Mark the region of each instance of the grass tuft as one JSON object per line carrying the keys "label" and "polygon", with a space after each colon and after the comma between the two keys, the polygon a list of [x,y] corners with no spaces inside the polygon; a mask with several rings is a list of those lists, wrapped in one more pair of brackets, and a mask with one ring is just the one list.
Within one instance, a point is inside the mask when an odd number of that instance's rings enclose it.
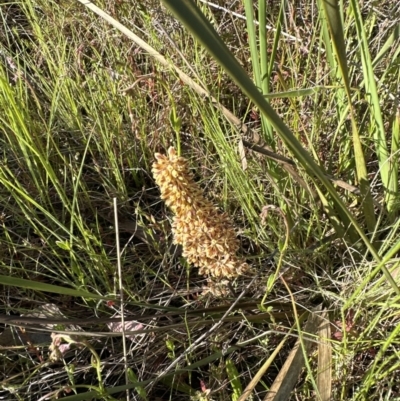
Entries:
{"label": "grass tuft", "polygon": [[[175,0],[131,2],[81,1],[62,4],[54,0],[28,0],[0,5],[0,355],[0,398],[10,400],[64,399],[73,401],[92,399],[240,400],[390,400],[399,398],[399,217],[398,172],[399,138],[398,67],[400,10],[395,1],[385,0],[375,5],[319,1],[315,3],[216,2]],[[157,153],[165,154],[171,146],[187,161],[187,169],[207,205],[230,216],[237,235],[234,241],[252,272],[229,280],[222,291],[190,265],[181,247],[173,242],[172,217],[150,172]]]}

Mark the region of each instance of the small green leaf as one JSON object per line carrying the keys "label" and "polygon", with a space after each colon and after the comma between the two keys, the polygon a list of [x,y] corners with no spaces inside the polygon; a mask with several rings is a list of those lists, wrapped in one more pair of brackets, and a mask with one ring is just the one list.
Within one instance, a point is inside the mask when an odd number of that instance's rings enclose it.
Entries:
{"label": "small green leaf", "polygon": [[[138,384],[138,380],[136,375],[132,369],[130,368],[128,368],[127,372],[129,381],[134,384]],[[142,399],[146,401],[148,400],[147,393],[145,389],[141,386],[139,384],[136,388],[137,393],[138,393],[141,398]]]}
{"label": "small green leaf", "polygon": [[167,339],[166,342],[167,349],[170,351],[174,351],[175,348],[173,340],[169,339]]}
{"label": "small green leaf", "polygon": [[239,373],[231,359],[227,359],[226,362],[226,371],[231,384],[233,390],[232,397],[232,401],[234,401],[238,400],[242,393],[242,386],[239,377],[240,377]]}
{"label": "small green leaf", "polygon": [[175,132],[180,132],[182,124],[182,120],[179,116],[178,118],[175,108],[173,108],[170,113],[170,115],[169,117],[171,125]]}
{"label": "small green leaf", "polygon": [[275,281],[275,275],[270,275],[268,278],[267,282],[266,291],[269,292],[271,291]]}
{"label": "small green leaf", "polygon": [[70,251],[71,250],[70,245],[68,241],[56,241],[56,245],[60,248],[64,250]]}

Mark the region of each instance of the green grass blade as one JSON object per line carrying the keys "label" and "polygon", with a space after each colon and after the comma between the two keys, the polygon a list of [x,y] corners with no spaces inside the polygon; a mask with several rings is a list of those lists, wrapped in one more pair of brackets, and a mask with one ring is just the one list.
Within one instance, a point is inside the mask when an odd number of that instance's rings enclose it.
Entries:
{"label": "green grass blade", "polygon": [[233,390],[232,397],[232,401],[237,401],[242,393],[243,391],[242,386],[240,380],[240,375],[234,363],[231,359],[227,359],[226,362],[226,370],[231,386]]}
{"label": "green grass blade", "polygon": [[268,46],[266,39],[267,32],[266,29],[266,2],[262,0],[259,0],[259,10],[258,14],[259,18],[258,20],[259,24],[259,54],[260,60],[261,88],[263,93],[266,94],[269,92],[269,81],[270,77],[268,74],[268,54],[267,50]]}
{"label": "green grass blade", "polygon": [[[364,217],[369,231],[373,232],[376,226],[376,222],[373,201],[368,180],[368,174],[361,140],[355,117],[355,112],[352,106],[352,97],[351,92],[349,71],[347,63],[346,49],[344,36],[344,32],[339,4],[337,1],[322,0],[322,3],[332,40],[333,41],[326,41],[326,47],[329,48],[332,42],[338,64],[341,78],[342,78],[349,108],[351,121],[353,140],[353,149],[357,174],[357,178],[360,184],[360,190],[363,197],[363,204]],[[345,109],[343,104],[340,108],[344,114]],[[338,92],[339,104],[341,96]]]}
{"label": "green grass blade", "polygon": [[254,5],[252,0],[245,0],[244,3],[246,16],[246,20],[247,30],[249,38],[249,46],[252,62],[254,80],[257,86],[261,89],[261,79],[260,60],[260,56],[257,45],[257,36],[255,26],[253,8],[254,10]]}
{"label": "green grass blade", "polygon": [[[245,0],[244,5],[245,5],[246,21],[249,41],[249,45],[252,62],[254,79],[256,84],[265,95],[269,92],[269,85],[268,64],[267,55],[266,32],[266,12],[265,1],[260,1],[259,20],[259,34],[257,35],[256,31],[253,11],[254,7],[252,0]],[[273,137],[272,129],[271,125],[263,114],[261,118],[265,140],[274,150],[275,146],[275,141]]]}
{"label": "green grass blade", "polygon": [[387,207],[392,216],[395,217],[395,213],[399,210],[400,199],[398,191],[399,159],[399,153],[400,131],[400,111],[398,110],[394,118],[392,125],[392,141],[391,145],[390,168],[390,175],[389,173],[390,180],[388,184],[388,188]]}
{"label": "green grass blade", "polygon": [[271,77],[277,55],[278,48],[280,40],[280,36],[282,31],[282,26],[284,17],[286,1],[282,0],[281,3],[279,13],[277,18],[274,39],[269,60],[268,71],[268,76]]}
{"label": "green grass blade", "polygon": [[[365,89],[370,109],[371,116],[370,121],[372,133],[375,144],[375,150],[379,163],[380,174],[385,190],[388,191],[390,183],[393,179],[391,177],[388,149],[386,143],[386,135],[377,87],[375,80],[374,71],[369,50],[369,43],[366,35],[359,3],[355,0],[351,0],[350,4],[352,8],[360,49]],[[388,199],[388,192],[386,195],[386,202]]]}
{"label": "green grass blade", "polygon": [[264,94],[265,99],[284,98],[294,98],[313,95],[323,90],[327,90],[332,88],[333,87],[316,86],[315,87],[298,89],[280,92],[279,92]]}
{"label": "green grass blade", "polygon": [[113,299],[110,297],[106,297],[91,293],[86,291],[73,289],[45,283],[14,277],[0,275],[0,284],[7,286],[16,287],[38,291],[48,292],[65,295],[77,297],[82,297],[88,299]]}
{"label": "green grass blade", "polygon": [[349,72],[348,69],[346,53],[346,48],[344,38],[342,21],[340,9],[339,4],[336,0],[330,1],[326,0],[322,0],[322,5],[325,12],[325,16],[332,39],[332,43],[337,57],[337,61],[341,72],[343,81],[346,88],[350,88]]}
{"label": "green grass blade", "polygon": [[375,57],[372,63],[373,67],[377,66],[384,56],[397,42],[400,37],[400,24],[398,24],[394,29],[392,33],[381,48],[377,55]]}

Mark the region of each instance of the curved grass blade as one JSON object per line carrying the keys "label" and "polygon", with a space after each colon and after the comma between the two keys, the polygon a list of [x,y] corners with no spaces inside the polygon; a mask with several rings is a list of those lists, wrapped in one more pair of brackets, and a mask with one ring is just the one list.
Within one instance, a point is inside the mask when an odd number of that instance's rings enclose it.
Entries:
{"label": "curved grass blade", "polygon": [[380,50],[374,59],[372,63],[372,67],[376,67],[387,52],[392,49],[393,45],[395,45],[400,37],[400,24],[398,24],[394,29],[392,33],[381,48]]}

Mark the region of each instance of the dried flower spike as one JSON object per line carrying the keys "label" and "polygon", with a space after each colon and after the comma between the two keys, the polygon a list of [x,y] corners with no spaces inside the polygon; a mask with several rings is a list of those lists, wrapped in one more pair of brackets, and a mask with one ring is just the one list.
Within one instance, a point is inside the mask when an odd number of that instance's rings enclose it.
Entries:
{"label": "dried flower spike", "polygon": [[172,227],[174,238],[174,243],[183,245],[183,256],[187,258],[188,262],[200,268],[200,273],[220,278],[233,278],[248,270],[248,265],[242,260],[236,256],[239,246],[234,230],[226,213],[220,213],[214,205],[203,196],[201,189],[195,181],[189,169],[188,162],[182,157],[177,156],[175,149],[171,147],[168,151],[168,155],[156,154],[156,161],[153,165],[152,170],[154,178],[161,191],[161,197],[175,214]]}

